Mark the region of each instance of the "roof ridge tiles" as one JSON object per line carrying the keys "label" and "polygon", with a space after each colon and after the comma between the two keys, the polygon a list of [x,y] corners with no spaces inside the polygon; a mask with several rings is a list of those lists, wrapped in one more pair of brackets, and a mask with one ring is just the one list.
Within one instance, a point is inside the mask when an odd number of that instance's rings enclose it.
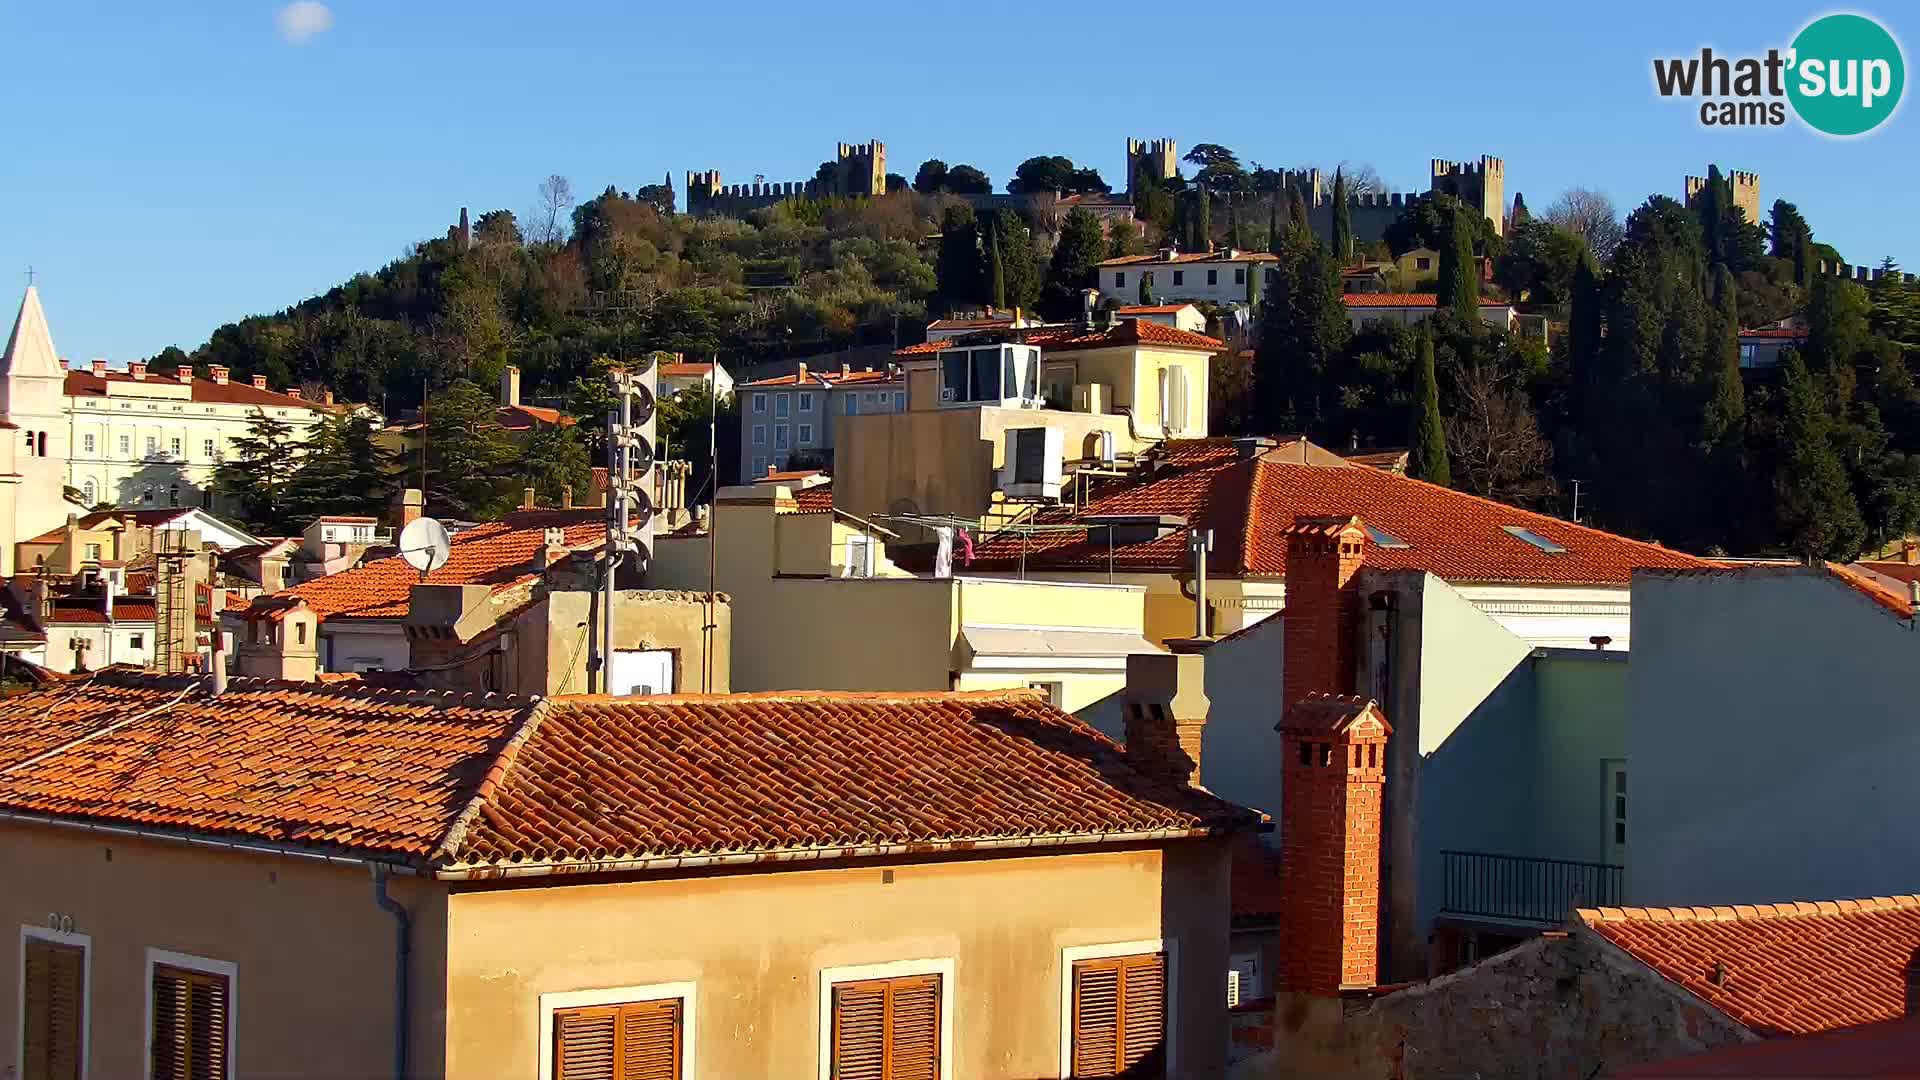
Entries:
{"label": "roof ridge tiles", "polygon": [[521,750],[537,730],[541,722],[552,710],[551,699],[536,698],[533,706],[497,752],[484,777],[429,857],[429,861],[438,863],[450,861],[463,844],[474,819],[504,782],[517,761]]}
{"label": "roof ridge tiles", "polygon": [[1920,910],[1920,895],[1897,895],[1852,899],[1813,901],[1781,901],[1770,904],[1625,908],[1615,907],[1577,908],[1575,916],[1588,925],[1643,921],[1733,922],[1865,914],[1886,911]]}

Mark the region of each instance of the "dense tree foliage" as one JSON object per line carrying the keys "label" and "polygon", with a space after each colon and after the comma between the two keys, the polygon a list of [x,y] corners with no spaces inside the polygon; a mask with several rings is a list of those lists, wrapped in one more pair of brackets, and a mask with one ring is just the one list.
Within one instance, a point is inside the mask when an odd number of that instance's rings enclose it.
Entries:
{"label": "dense tree foliage", "polygon": [[1420,342],[1416,392],[1413,412],[1414,422],[1408,443],[1410,452],[1407,470],[1410,476],[1443,486],[1452,484],[1442,420],[1434,344],[1430,336],[1422,335]]}
{"label": "dense tree foliage", "polygon": [[232,514],[248,527],[271,534],[286,535],[277,528],[288,521],[287,484],[297,464],[294,454],[297,443],[289,425],[257,409],[244,436],[233,440],[227,455],[214,472],[211,488]]}
{"label": "dense tree foliage", "polygon": [[1063,195],[1097,193],[1108,193],[1112,189],[1100,177],[1096,169],[1076,167],[1069,158],[1055,155],[1031,157],[1017,166],[1014,178],[1008,182],[1007,189],[1010,193],[1021,194],[1059,193]]}

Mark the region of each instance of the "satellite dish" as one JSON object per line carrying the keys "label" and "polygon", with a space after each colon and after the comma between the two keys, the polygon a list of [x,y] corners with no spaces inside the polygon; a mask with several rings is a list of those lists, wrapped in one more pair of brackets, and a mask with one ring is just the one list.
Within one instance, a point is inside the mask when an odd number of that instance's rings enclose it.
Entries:
{"label": "satellite dish", "polygon": [[449,536],[444,526],[436,519],[422,516],[405,526],[399,537],[400,554],[406,562],[424,576],[446,565],[450,555]]}

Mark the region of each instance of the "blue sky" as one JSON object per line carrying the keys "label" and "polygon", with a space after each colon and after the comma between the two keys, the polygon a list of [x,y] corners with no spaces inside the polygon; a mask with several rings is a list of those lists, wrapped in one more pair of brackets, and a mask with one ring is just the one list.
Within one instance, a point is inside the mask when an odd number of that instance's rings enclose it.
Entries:
{"label": "blue sky", "polygon": [[[279,309],[401,255],[411,243],[443,231],[461,206],[526,210],[542,177],[561,172],[582,195],[718,167],[727,181],[805,179],[838,141],[884,140],[890,169],[910,176],[925,157],[978,164],[1001,186],[1024,157],[1063,153],[1121,184],[1127,136],[1218,142],[1268,166],[1370,162],[1396,191],[1423,188],[1429,158],[1504,157],[1508,182],[1537,212],[1570,185],[1600,188],[1624,211],[1712,162],[1761,173],[1763,201],[1788,197],[1851,261],[1920,264],[1920,219],[1912,205],[1920,154],[1912,104],[1868,138],[1830,141],[1799,127],[1726,131],[1699,127],[1694,106],[1654,97],[1651,57],[1764,51],[1828,7],[1747,2],[1733,21],[1715,6],[1665,3],[1478,5],[1471,16],[1441,21],[1428,3],[1180,5],[1123,3],[1042,11],[1027,4],[917,2],[841,10],[743,0],[720,3],[435,4],[329,0],[302,43],[287,38],[278,2],[9,4],[0,15],[9,150],[0,169],[0,292],[9,318],[32,265],[63,356],[123,363],[174,343],[191,350],[222,322]],[[1859,9],[1889,25],[1914,61],[1920,11],[1883,2]]]}

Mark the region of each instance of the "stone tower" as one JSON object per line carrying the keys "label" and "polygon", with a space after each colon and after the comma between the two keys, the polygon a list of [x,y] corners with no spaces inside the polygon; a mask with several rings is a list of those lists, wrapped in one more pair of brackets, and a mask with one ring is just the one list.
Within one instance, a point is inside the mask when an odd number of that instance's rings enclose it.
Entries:
{"label": "stone tower", "polygon": [[876,140],[863,144],[838,143],[835,177],[836,195],[853,197],[871,197],[886,194],[886,169],[884,144]]}
{"label": "stone tower", "polygon": [[1504,164],[1502,159],[1484,155],[1477,161],[1455,162],[1434,158],[1431,163],[1431,192],[1449,194],[1478,211],[1490,221],[1497,235],[1504,235],[1506,204],[1504,190]]}
{"label": "stone tower", "polygon": [[28,285],[4,353],[0,358],[0,419],[14,430],[0,430],[0,435],[14,441],[14,476],[3,480],[13,496],[11,509],[0,504],[0,532],[11,527],[13,535],[0,537],[6,544],[0,567],[12,572],[13,544],[60,525],[70,508],[62,495],[69,476],[69,423],[65,415],[65,369],[58,357],[35,285]]}
{"label": "stone tower", "polygon": [[1158,139],[1147,141],[1129,138],[1127,142],[1126,173],[1127,191],[1130,197],[1133,193],[1134,176],[1144,168],[1147,175],[1158,181],[1164,181],[1178,172],[1177,145],[1173,139]]}
{"label": "stone tower", "polygon": [[[1727,179],[1732,191],[1733,202],[1742,212],[1750,224],[1761,224],[1761,207],[1760,178],[1757,173],[1736,170],[1727,174]],[[1706,177],[1688,176],[1684,180],[1684,204],[1692,209],[1707,183]]]}
{"label": "stone tower", "polygon": [[707,203],[716,198],[722,193],[722,178],[719,170],[687,171],[686,204],[688,214],[699,214]]}

